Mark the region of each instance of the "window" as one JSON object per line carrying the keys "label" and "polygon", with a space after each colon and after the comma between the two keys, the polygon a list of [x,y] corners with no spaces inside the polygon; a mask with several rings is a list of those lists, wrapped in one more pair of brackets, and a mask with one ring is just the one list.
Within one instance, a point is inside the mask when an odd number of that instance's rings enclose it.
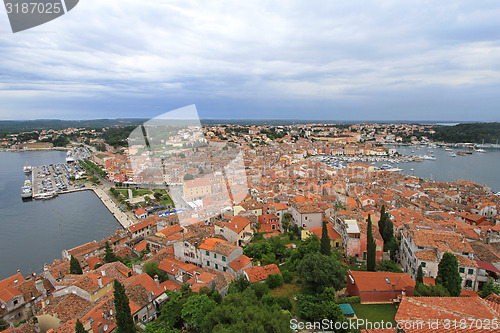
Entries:
{"label": "window", "polygon": [[218,264],[215,264],[215,269],[218,269]]}
{"label": "window", "polygon": [[421,262],[421,264],[422,268],[426,267],[426,262]]}
{"label": "window", "polygon": [[206,266],[210,266],[210,261],[207,261],[206,264]]}
{"label": "window", "polygon": [[425,247],[419,246],[418,245],[418,249],[423,250],[424,248]]}
{"label": "window", "polygon": [[214,258],[217,258],[217,256],[215,252],[214,254]]}
{"label": "window", "polygon": [[367,256],[367,252],[363,252],[363,259],[366,260]]}
{"label": "window", "polygon": [[18,304],[18,300],[14,300],[13,303],[13,305],[17,305]]}
{"label": "window", "polygon": [[223,272],[226,272],[226,267],[223,267]]}
{"label": "window", "polygon": [[468,269],[468,274],[472,275],[473,273],[474,275],[474,269]]}
{"label": "window", "polygon": [[465,268],[461,267],[459,269],[460,274],[461,273],[465,273]]}
{"label": "window", "polygon": [[463,252],[464,257],[465,256],[468,256],[470,254],[467,252]]}
{"label": "window", "polygon": [[472,287],[472,280],[466,280],[465,286],[468,287]]}
{"label": "window", "polygon": [[208,257],[209,255],[209,251],[207,249],[206,252],[205,252]]}
{"label": "window", "polygon": [[226,262],[226,257],[224,256],[222,256],[222,261],[225,262]]}

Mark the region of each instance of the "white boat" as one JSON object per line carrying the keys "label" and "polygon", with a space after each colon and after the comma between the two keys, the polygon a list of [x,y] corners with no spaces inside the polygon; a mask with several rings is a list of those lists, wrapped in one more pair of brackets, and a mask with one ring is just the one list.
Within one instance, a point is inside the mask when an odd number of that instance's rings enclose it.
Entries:
{"label": "white boat", "polygon": [[455,157],[458,156],[454,153],[451,153],[450,156],[451,157]]}
{"label": "white boat", "polygon": [[44,200],[46,199],[50,199],[58,195],[56,194],[58,193],[51,191],[53,192],[47,192],[35,194],[33,197],[35,199],[40,199]]}
{"label": "white boat", "polygon": [[69,163],[73,162],[75,161],[73,156],[73,152],[71,150],[67,152],[66,158],[66,162]]}
{"label": "white boat", "polygon": [[32,196],[32,189],[31,182],[30,180],[26,180],[23,185],[22,190],[21,197],[24,199],[31,198]]}
{"label": "white boat", "polygon": [[23,168],[24,173],[26,174],[30,174],[32,172],[32,168],[29,164],[28,166],[28,162],[26,162],[26,164]]}
{"label": "white boat", "polygon": [[446,146],[445,151],[453,151],[451,148],[447,147]]}
{"label": "white boat", "polygon": [[484,153],[487,151],[483,149],[476,149],[475,151],[479,153]]}
{"label": "white boat", "polygon": [[392,166],[388,164],[383,164],[380,168],[381,170],[385,170],[393,168],[392,167]]}

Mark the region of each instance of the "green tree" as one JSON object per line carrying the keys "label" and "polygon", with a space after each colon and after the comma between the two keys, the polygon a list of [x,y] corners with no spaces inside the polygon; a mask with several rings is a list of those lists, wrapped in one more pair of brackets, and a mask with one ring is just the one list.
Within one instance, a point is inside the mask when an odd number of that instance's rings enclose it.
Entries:
{"label": "green tree", "polygon": [[320,243],[320,253],[324,255],[330,255],[331,251],[331,246],[330,239],[328,233],[327,226],[327,222],[325,221],[323,221],[322,230],[322,235]]}
{"label": "green tree", "polygon": [[379,231],[380,234],[384,240],[385,243],[384,233],[386,222],[388,218],[388,217],[385,210],[385,205],[383,205],[381,209],[381,211],[380,218],[378,223]]}
{"label": "green tree", "polygon": [[416,280],[416,284],[423,284],[423,269],[421,264],[420,264],[417,271]]}
{"label": "green tree", "polygon": [[379,262],[377,267],[377,271],[384,271],[389,272],[402,273],[403,271],[398,267],[394,261],[390,260],[385,260],[387,261],[381,261]]}
{"label": "green tree", "polygon": [[458,261],[455,255],[449,252],[445,252],[438,266],[438,273],[436,279],[436,284],[441,284],[447,289],[451,296],[456,297],[460,296],[461,292],[461,285],[462,279],[460,276],[458,269]]}
{"label": "green tree", "polygon": [[117,333],[135,333],[136,329],[133,320],[129,304],[129,300],[126,294],[123,285],[119,281],[115,279],[114,282],[114,293],[113,291],[114,298],[114,302],[116,314]]}
{"label": "green tree", "polygon": [[193,327],[197,329],[197,330],[201,330],[203,326],[202,326],[205,315],[211,311],[217,305],[215,301],[211,299],[205,294],[194,294],[189,297],[185,303],[182,308],[181,314],[183,319]]}
{"label": "green tree", "polygon": [[103,260],[105,263],[109,263],[114,262],[119,260],[117,256],[114,254],[110,244],[107,240],[105,243],[105,252]]}
{"label": "green tree", "polygon": [[86,333],[86,329],[85,331],[83,324],[81,323],[79,319],[77,319],[75,326],[75,333]]}
{"label": "green tree", "polygon": [[264,332],[275,333],[290,332],[289,322],[291,317],[288,312],[284,311],[277,305],[271,306],[265,306],[260,302],[250,287],[243,292],[232,293],[227,295],[219,306],[214,307],[205,317],[203,323],[203,327],[200,332],[214,333],[231,332],[259,333]]}
{"label": "green tree", "polygon": [[288,213],[284,213],[282,221],[282,226],[285,232],[289,230],[290,224],[290,214]]}
{"label": "green tree", "polygon": [[386,248],[388,247],[388,246],[394,238],[394,234],[393,223],[389,218],[387,218],[383,232],[384,233],[383,237],[384,241],[384,251],[390,250]]}
{"label": "green tree", "polygon": [[318,252],[314,252],[306,255],[300,262],[297,267],[298,274],[303,278],[306,285],[309,289],[320,293],[324,288],[333,286],[335,289],[340,290],[344,286],[345,276],[346,272],[344,266],[337,260],[331,256],[325,256]]}
{"label": "green tree", "polygon": [[190,174],[185,174],[183,178],[185,179],[183,180],[192,180],[194,179],[194,175]]}
{"label": "green tree", "polygon": [[276,274],[269,274],[267,278],[266,279],[265,283],[270,289],[274,289],[282,285],[284,281],[282,275],[278,273],[274,273]]}
{"label": "green tree", "polygon": [[500,286],[494,283],[493,279],[489,279],[487,283],[483,284],[483,285],[480,290],[480,296],[483,298],[485,298],[491,294],[499,294],[500,292]]}
{"label": "green tree", "polygon": [[250,286],[250,287],[254,292],[258,299],[260,299],[265,295],[269,293],[270,289],[266,283],[255,283]]}
{"label": "green tree", "polygon": [[80,275],[84,273],[83,272],[80,264],[78,260],[72,256],[71,255],[70,264],[70,274],[76,274]]}
{"label": "green tree", "polygon": [[[334,322],[342,322],[346,321],[342,311],[339,305],[329,298],[325,299],[322,294],[320,295],[313,295],[301,294],[298,298],[298,314],[301,319],[312,322],[320,322],[324,319],[332,320]],[[338,330],[334,332],[347,332],[347,330]]]}
{"label": "green tree", "polygon": [[243,275],[239,277],[239,278],[232,281],[229,287],[229,293],[234,292],[242,292],[247,289],[250,285],[250,283],[248,279]]}
{"label": "green tree", "polygon": [[8,328],[9,328],[9,324],[5,321],[2,319],[0,319],[0,331],[2,331]]}
{"label": "green tree", "polygon": [[428,286],[422,283],[418,283],[415,288],[414,291],[414,296],[436,297],[448,297],[451,295],[450,294],[446,288],[442,285],[441,284],[431,285]]}
{"label": "green tree", "polygon": [[372,215],[368,215],[368,221],[367,219],[368,224],[367,229],[367,270],[370,271],[375,271],[376,263],[376,244],[373,235],[371,216]]}

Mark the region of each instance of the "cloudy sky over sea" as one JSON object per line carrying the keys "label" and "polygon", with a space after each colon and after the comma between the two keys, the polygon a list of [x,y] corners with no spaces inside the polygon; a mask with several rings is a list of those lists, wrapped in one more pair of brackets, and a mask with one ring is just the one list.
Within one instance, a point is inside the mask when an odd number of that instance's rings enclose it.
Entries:
{"label": "cloudy sky over sea", "polygon": [[0,120],[50,118],[73,119],[133,117],[153,117],[169,110],[195,103],[201,118],[280,119],[492,121],[500,118],[500,1],[478,1],[271,1],[105,0],[82,0],[73,10],[58,19],[30,30],[12,34],[6,13],[0,13]]}

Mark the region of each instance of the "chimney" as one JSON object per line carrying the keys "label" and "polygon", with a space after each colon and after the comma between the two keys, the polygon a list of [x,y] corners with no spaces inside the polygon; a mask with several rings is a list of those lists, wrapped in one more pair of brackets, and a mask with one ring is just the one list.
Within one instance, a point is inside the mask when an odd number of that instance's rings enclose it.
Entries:
{"label": "chimney", "polygon": [[99,287],[102,288],[103,286],[102,281],[102,277],[100,276],[98,276],[97,281]]}
{"label": "chimney", "polygon": [[159,286],[159,282],[158,275],[155,275],[154,277],[154,281],[157,286]]}

